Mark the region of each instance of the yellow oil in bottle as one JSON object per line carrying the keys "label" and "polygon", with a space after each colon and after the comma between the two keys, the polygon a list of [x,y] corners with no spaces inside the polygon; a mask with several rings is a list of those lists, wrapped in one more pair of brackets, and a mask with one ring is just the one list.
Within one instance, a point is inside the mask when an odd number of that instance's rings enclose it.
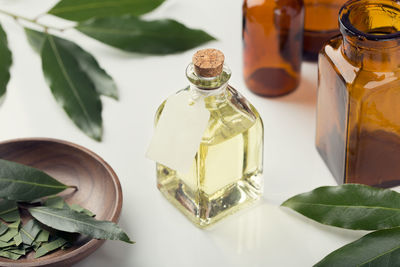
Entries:
{"label": "yellow oil in bottle", "polygon": [[[263,126],[261,118],[255,108],[234,89],[229,87],[219,94],[204,98],[207,109],[210,111],[210,118],[199,148],[193,162],[190,172],[186,173],[180,173],[161,164],[157,164],[157,179],[158,187],[165,197],[199,227],[205,227],[236,211],[260,198],[263,186],[262,174],[263,152]],[[156,117],[156,124],[162,112],[164,105],[163,103],[158,110]]]}

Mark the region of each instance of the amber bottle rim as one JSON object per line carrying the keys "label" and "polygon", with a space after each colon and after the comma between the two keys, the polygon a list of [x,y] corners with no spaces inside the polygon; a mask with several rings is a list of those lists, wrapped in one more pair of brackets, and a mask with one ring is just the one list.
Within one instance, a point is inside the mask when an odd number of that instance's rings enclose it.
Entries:
{"label": "amber bottle rim", "polygon": [[[343,35],[351,36],[356,38],[360,40],[373,41],[389,41],[400,40],[400,30],[396,32],[392,33],[382,34],[377,34],[365,32],[355,27],[352,22],[350,17],[352,13],[359,8],[369,9],[367,7],[371,7],[380,6],[386,8],[400,15],[400,1],[390,0],[350,0],[343,5],[339,12],[339,22],[340,30]],[[368,15],[366,12],[365,14],[367,17]]]}

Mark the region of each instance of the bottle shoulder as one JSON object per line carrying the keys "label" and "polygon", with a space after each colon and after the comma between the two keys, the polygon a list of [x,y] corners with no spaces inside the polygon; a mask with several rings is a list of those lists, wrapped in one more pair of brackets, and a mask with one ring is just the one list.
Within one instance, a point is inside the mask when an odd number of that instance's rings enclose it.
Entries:
{"label": "bottle shoulder", "polygon": [[[231,138],[248,130],[254,126],[263,128],[263,124],[260,116],[254,106],[235,89],[229,86],[226,92],[226,99],[217,103],[210,103],[206,97],[205,101],[206,107],[210,113],[210,118],[204,134],[202,142],[209,143],[218,143]],[[161,115],[166,103],[166,99],[158,108],[155,117],[155,125],[156,125]],[[185,89],[177,92],[179,94],[189,89]]]}
{"label": "bottle shoulder", "polygon": [[210,144],[217,144],[234,137],[247,131],[253,127],[263,127],[261,118],[259,114],[252,104],[235,89],[229,86],[227,92],[226,100],[216,108],[212,109],[209,109],[210,113],[210,119],[206,130],[203,137],[203,142]]}
{"label": "bottle shoulder", "polygon": [[400,79],[400,71],[388,71],[386,70],[374,71],[363,68],[362,64],[357,65],[348,59],[343,53],[343,38],[339,35],[327,42],[321,51],[318,64],[319,66],[320,78],[323,78],[333,71],[343,82],[345,84],[349,87],[353,85],[364,85],[368,82],[369,83],[368,87],[375,86],[378,82],[380,85],[388,83],[393,83],[394,80]]}
{"label": "bottle shoulder", "polygon": [[354,65],[344,56],[342,51],[343,39],[341,34],[330,39],[325,45],[322,49],[320,53],[318,62],[320,78],[323,78],[331,72],[335,72],[338,77],[346,84],[352,84],[355,80],[360,69],[359,67]]}

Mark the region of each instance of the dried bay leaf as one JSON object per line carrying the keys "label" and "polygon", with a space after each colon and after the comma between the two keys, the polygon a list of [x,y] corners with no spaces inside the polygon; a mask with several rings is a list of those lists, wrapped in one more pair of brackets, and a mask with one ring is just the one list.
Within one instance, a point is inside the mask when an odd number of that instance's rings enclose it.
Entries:
{"label": "dried bay leaf", "polygon": [[12,239],[19,233],[18,229],[12,228],[10,228],[7,232],[0,236],[0,241],[4,242],[8,242]]}
{"label": "dried bay leaf", "polygon": [[7,242],[0,241],[0,248],[3,248],[13,246],[16,244],[14,240],[11,240]]}
{"label": "dried bay leaf", "polygon": [[23,248],[14,248],[10,247],[12,248],[7,248],[2,251],[8,251],[12,253],[17,254],[23,256],[21,255],[26,255],[26,250]]}
{"label": "dried bay leaf", "polygon": [[50,233],[46,230],[42,229],[38,236],[36,237],[35,242],[41,243],[44,242],[48,242]]}
{"label": "dried bay leaf", "polygon": [[71,208],[71,209],[81,213],[87,214],[88,216],[93,217],[95,216],[95,214],[89,210],[84,208],[81,206],[77,204],[72,204],[68,206]]}
{"label": "dried bay leaf", "polygon": [[7,225],[4,223],[0,221],[0,236],[2,235],[9,229]]}
{"label": "dried bay leaf", "polygon": [[20,233],[22,237],[23,243],[28,245],[32,245],[32,244],[35,240],[41,229],[40,225],[34,220],[32,219],[21,228]]}
{"label": "dried bay leaf", "polygon": [[80,204],[67,204],[64,200],[64,199],[58,196],[54,196],[56,197],[51,197],[45,200],[43,204],[47,207],[61,209],[71,209],[76,211],[82,213],[86,214],[94,218],[95,214],[79,205]]}
{"label": "dried bay leaf", "polygon": [[18,260],[22,255],[14,253],[13,253],[9,251],[0,250],[0,257],[2,257],[14,260]]}
{"label": "dried bay leaf", "polygon": [[0,198],[6,198],[11,200],[24,201],[30,202],[30,201],[47,196],[56,194],[68,188],[68,186],[61,183],[45,173],[37,169],[17,163],[0,159]]}
{"label": "dried bay leaf", "polygon": [[42,243],[38,242],[34,242],[32,247],[34,251],[36,251],[41,247]]}
{"label": "dried bay leaf", "polygon": [[61,247],[68,242],[65,239],[61,238],[57,238],[57,239],[48,243],[44,244],[38,249],[37,249],[34,257],[37,258],[38,258],[45,255],[50,252],[55,250]]}
{"label": "dried bay leaf", "polygon": [[76,212],[77,211],[62,209],[57,209],[45,207],[36,207],[28,209],[33,217],[42,223],[52,228],[62,231],[74,233],[80,233],[98,239],[120,240],[129,243],[133,243],[126,234],[119,226],[112,222],[106,221],[99,221],[85,214]]}
{"label": "dried bay leaf", "polygon": [[10,200],[2,200],[0,203],[0,218],[7,222],[14,222],[20,219],[20,217],[18,207],[16,201]]}
{"label": "dried bay leaf", "polygon": [[63,209],[71,209],[77,211],[77,212],[86,214],[94,218],[95,214],[89,210],[84,208],[78,204],[67,204],[64,200],[64,199],[58,196],[55,197],[52,197],[47,199],[44,203],[44,206],[52,208]]}
{"label": "dried bay leaf", "polygon": [[45,200],[43,204],[48,207],[61,209],[67,207],[69,207],[68,206],[64,200],[64,199],[58,196],[54,196],[56,197],[50,197]]}
{"label": "dried bay leaf", "polygon": [[8,225],[8,226],[10,229],[14,229],[18,230],[21,223],[21,220],[20,219],[16,221]]}
{"label": "dried bay leaf", "polygon": [[62,246],[61,249],[64,250],[68,249],[68,248],[72,247],[72,244],[69,242],[68,242]]}
{"label": "dried bay leaf", "polygon": [[20,233],[17,234],[17,235],[13,237],[14,242],[15,240],[15,245],[18,246],[23,242],[22,237]]}

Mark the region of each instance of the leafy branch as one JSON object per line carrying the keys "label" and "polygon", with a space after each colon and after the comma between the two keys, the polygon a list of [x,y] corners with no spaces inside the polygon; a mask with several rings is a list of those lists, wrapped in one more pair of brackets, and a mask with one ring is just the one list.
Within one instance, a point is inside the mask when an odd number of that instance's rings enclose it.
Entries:
{"label": "leafy branch", "polygon": [[[103,134],[101,95],[113,98],[118,101],[118,92],[117,87],[111,76],[101,67],[92,55],[73,42],[51,34],[49,31],[53,30],[61,34],[66,30],[76,30],[103,43],[129,52],[159,55],[181,52],[215,39],[204,31],[190,28],[174,20],[169,19],[151,20],[144,20],[140,16],[153,10],[162,4],[165,0],[61,0],[45,14],[41,14],[32,19],[5,11],[0,9],[0,14],[14,18],[22,26],[26,25],[20,21],[27,22],[43,29],[39,32],[25,27],[25,32],[32,47],[41,57],[43,73],[54,97],[74,123],[87,135],[100,142]],[[0,99],[6,92],[6,88],[10,78],[9,70],[12,63],[12,55],[8,46],[6,33],[0,24]],[[40,18],[49,15],[57,16],[64,19],[76,22],[73,27],[65,28],[59,28],[38,22]]]}
{"label": "leafy branch", "polygon": [[359,184],[347,184],[345,185],[320,187],[310,192],[297,195],[285,201],[282,206],[290,208],[313,220],[323,224],[347,229],[360,230],[378,230],[364,236],[358,240],[344,246],[331,253],[315,265],[319,267],[332,266],[398,266],[400,263],[400,194],[394,191],[387,189],[381,189]]}
{"label": "leafy branch", "polygon": [[39,27],[43,28],[43,30],[47,32],[49,29],[54,30],[61,32],[71,28],[59,28],[52,26],[40,23],[39,21],[38,23],[38,18],[32,19],[19,15],[13,13],[0,9],[0,14],[2,14],[13,18],[18,22],[20,23],[21,20],[24,21],[31,23]]}

